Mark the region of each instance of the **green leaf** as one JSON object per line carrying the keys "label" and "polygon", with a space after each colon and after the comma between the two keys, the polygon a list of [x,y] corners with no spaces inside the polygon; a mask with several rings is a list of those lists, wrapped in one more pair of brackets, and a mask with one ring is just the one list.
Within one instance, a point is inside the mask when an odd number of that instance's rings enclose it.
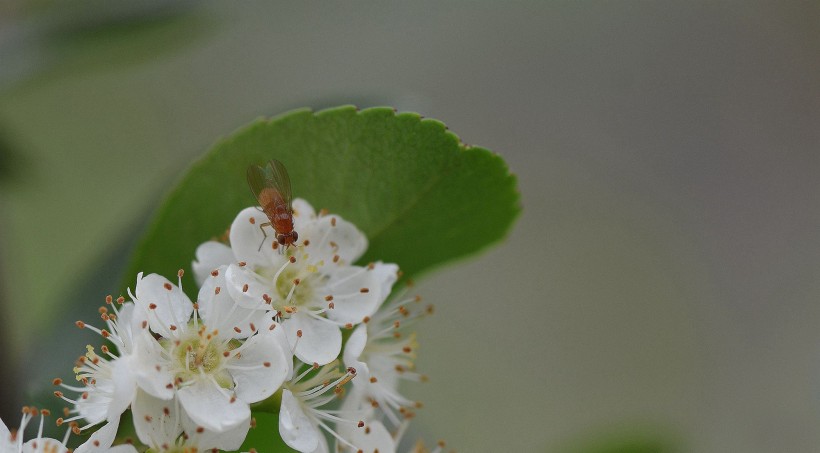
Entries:
{"label": "green leaf", "polygon": [[[391,108],[373,108],[360,111],[350,105],[313,113],[306,109],[294,111],[269,120],[258,120],[219,142],[187,172],[157,210],[156,216],[133,256],[125,283],[132,286],[138,272],[157,273],[170,277],[180,268],[189,269],[196,247],[203,242],[222,235],[240,209],[256,204],[245,180],[247,166],[276,158],[285,164],[290,175],[294,197],[304,198],[318,209],[325,208],[354,223],[367,235],[370,245],[361,263],[379,260],[398,263],[407,276],[416,276],[446,262],[474,253],[503,238],[520,211],[516,180],[499,156],[485,149],[465,145],[439,121],[423,118],[413,113],[395,113]],[[183,283],[189,292],[195,286],[188,272]]]}
{"label": "green leaf", "polygon": [[261,412],[253,411],[252,416],[255,421],[255,427],[250,429],[246,438],[242,445],[238,451],[243,452],[250,451],[251,448],[258,452],[270,453],[285,452],[292,452],[296,451],[286,445],[279,435],[278,420],[278,414],[274,414],[266,412]]}

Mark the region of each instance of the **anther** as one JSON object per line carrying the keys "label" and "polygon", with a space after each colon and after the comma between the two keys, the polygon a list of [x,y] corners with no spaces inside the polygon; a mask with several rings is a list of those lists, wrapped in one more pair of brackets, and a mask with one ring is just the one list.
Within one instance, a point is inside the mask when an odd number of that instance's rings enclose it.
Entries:
{"label": "anther", "polygon": [[256,218],[253,217],[249,218],[250,225],[251,224],[255,224],[255,219]]}
{"label": "anther", "polygon": [[63,381],[62,380],[61,378],[54,378],[52,382],[53,385],[61,385]]}
{"label": "anther", "polygon": [[376,383],[377,382],[377,378],[376,377],[372,377],[368,380],[372,383]]}
{"label": "anther", "polygon": [[331,224],[334,228],[336,225],[336,219],[337,218],[333,217],[331,219]]}
{"label": "anther", "polygon": [[293,284],[298,286],[300,284],[301,280],[299,278],[295,278],[293,281]]}
{"label": "anther", "polygon": [[78,328],[83,329],[85,328],[85,323],[81,321],[76,321],[75,324]]}
{"label": "anther", "polygon": [[271,363],[269,362],[263,362],[263,366],[267,368],[271,367]]}
{"label": "anther", "polygon": [[215,277],[219,275],[219,273],[218,269],[216,269],[211,272],[211,274],[214,278]]}
{"label": "anther", "polygon": [[303,334],[301,329],[299,331],[298,329],[296,333],[297,337],[297,338],[301,338]]}
{"label": "anther", "polygon": [[249,286],[246,282],[246,284],[244,284],[242,290],[243,292],[247,292],[249,288]]}
{"label": "anther", "polygon": [[158,307],[157,306],[155,303],[150,303],[149,305],[149,309],[154,310]]}
{"label": "anther", "polygon": [[171,291],[173,288],[171,284],[166,282],[163,286],[166,290]]}
{"label": "anther", "polygon": [[241,268],[242,267],[246,266],[247,263],[244,261],[239,261],[238,264]]}
{"label": "anther", "polygon": [[339,261],[340,257],[339,255],[334,255],[332,260],[335,264],[336,263]]}
{"label": "anther", "polygon": [[113,297],[111,295],[107,295],[105,299],[107,305],[108,304],[112,304],[113,300]]}
{"label": "anther", "polygon": [[218,286],[216,287],[215,288],[214,292],[217,296],[220,293],[221,289],[222,288]]}
{"label": "anther", "polygon": [[184,269],[179,269],[177,273],[178,278],[182,278],[184,275]]}
{"label": "anther", "polygon": [[335,298],[331,295],[327,295],[326,297],[325,295],[325,301],[329,301],[328,302],[333,300]]}
{"label": "anther", "polygon": [[308,239],[306,239],[303,241],[303,245],[306,247],[309,246],[310,242]]}
{"label": "anther", "polygon": [[233,329],[236,333],[240,333],[242,332],[240,328],[238,327],[234,327]]}
{"label": "anther", "polygon": [[360,291],[362,293],[369,293],[369,288],[361,288]]}
{"label": "anther", "polygon": [[367,323],[372,319],[369,316],[365,316],[362,320],[362,322],[366,324]]}
{"label": "anther", "polygon": [[364,422],[360,420],[357,425],[360,428],[364,427]]}
{"label": "anther", "polygon": [[123,296],[119,296],[116,301],[117,303],[121,305],[123,304],[125,300]]}
{"label": "anther", "polygon": [[290,263],[292,263],[292,264],[296,262],[296,260],[295,256],[290,256],[289,259]]}
{"label": "anther", "polygon": [[328,305],[328,309],[334,309],[335,307],[335,306],[334,302],[329,302]]}

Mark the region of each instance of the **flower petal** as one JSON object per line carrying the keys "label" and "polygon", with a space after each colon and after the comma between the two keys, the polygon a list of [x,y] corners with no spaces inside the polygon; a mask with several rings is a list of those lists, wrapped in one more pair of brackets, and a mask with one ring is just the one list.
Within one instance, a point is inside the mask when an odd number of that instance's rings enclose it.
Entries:
{"label": "flower petal", "polygon": [[394,453],[396,449],[396,444],[390,433],[380,421],[376,420],[367,423],[364,429],[358,428],[354,428],[350,433],[348,440],[364,453]]}
{"label": "flower petal", "polygon": [[340,267],[334,272],[327,285],[327,290],[334,298],[334,309],[328,311],[328,317],[342,323],[359,323],[366,317],[373,314],[389,295],[393,285],[397,279],[398,266],[394,264],[387,264],[379,262],[370,267],[360,267],[356,266]]}
{"label": "flower petal", "polygon": [[140,329],[135,338],[138,352],[135,357],[135,363],[132,367],[135,371],[137,385],[146,392],[158,398],[167,400],[173,398],[174,392],[174,374],[169,370],[167,360],[164,356],[165,352],[161,346],[146,329]]}
{"label": "flower petal", "polygon": [[367,324],[360,324],[353,332],[346,343],[343,355],[343,360],[346,367],[352,367],[356,369],[358,378],[353,380],[354,384],[360,381],[368,381],[370,377],[369,368],[365,362],[359,361],[367,342]]}
{"label": "flower petal", "polygon": [[[307,364],[317,363],[323,365],[329,363],[338,357],[341,347],[341,333],[338,327],[328,322],[316,319],[303,312],[296,312],[288,319],[284,320],[282,325],[285,329],[289,344],[296,345],[294,353],[298,359]],[[300,329],[302,333],[301,338],[297,338],[297,333]]]}
{"label": "flower petal", "polygon": [[[18,451],[16,447],[8,453],[15,453],[19,451],[22,453],[41,453],[45,452],[52,453],[65,453],[69,451],[66,446],[59,441],[51,438],[34,438],[36,439],[31,439],[23,444],[22,449]],[[81,453],[88,452],[98,453],[101,450],[87,450],[81,451],[78,449],[77,451]]]}
{"label": "flower petal", "polygon": [[150,274],[144,277],[140,274],[137,281],[136,290],[136,299],[135,304],[146,314],[150,326],[152,330],[166,338],[172,338],[176,336],[174,329],[184,328],[187,324],[193,310],[193,304],[180,288],[173,284],[166,278],[156,274]]}
{"label": "flower petal", "polygon": [[267,283],[262,280],[258,274],[248,267],[231,264],[225,271],[225,283],[227,291],[232,299],[240,306],[249,309],[268,310],[272,307],[265,302],[269,298],[276,298],[276,290]]}
{"label": "flower petal", "polygon": [[300,226],[304,226],[305,223],[314,221],[317,217],[315,210],[306,200],[299,198],[292,199],[292,205],[294,220],[294,229]]}
{"label": "flower petal", "polygon": [[279,431],[282,438],[287,445],[296,450],[303,453],[312,453],[319,447],[319,438],[323,436],[319,430],[303,411],[298,401],[289,390],[284,389],[282,393],[282,399],[279,417]]}
{"label": "flower petal", "polygon": [[197,449],[190,448],[190,451],[197,451],[203,452],[215,449],[230,451],[237,450],[242,444],[247,436],[251,423],[250,417],[239,424],[235,427],[222,432],[218,432],[205,429],[200,430],[200,426],[193,422],[187,415],[183,413],[182,421],[182,425],[186,433],[189,437],[186,445]]}
{"label": "flower petal", "polygon": [[260,266],[269,266],[279,255],[279,251],[273,249],[272,245],[275,241],[275,230],[270,226],[261,227],[261,225],[270,222],[267,217],[258,207],[250,207],[242,210],[233,221],[230,232],[230,243],[236,260],[245,262],[253,268]]}
{"label": "flower petal", "polygon": [[234,396],[232,392],[218,386],[212,379],[197,379],[177,391],[178,398],[185,411],[194,423],[208,430],[223,432],[236,427],[250,417],[250,409],[248,403]]}
{"label": "flower petal", "polygon": [[297,230],[301,243],[309,240],[309,245],[305,250],[310,253],[312,262],[318,262],[322,260],[330,262],[336,254],[340,257],[336,261],[340,264],[351,264],[361,257],[368,245],[367,237],[351,223],[334,214],[329,214],[313,221],[295,225],[295,230],[297,226],[301,229]]}
{"label": "flower petal", "polygon": [[291,373],[292,357],[283,328],[273,325],[274,329],[261,331],[256,335],[247,340],[241,348],[241,353],[238,358],[234,354],[229,358],[230,362],[226,365],[236,385],[234,390],[239,398],[248,403],[258,402],[268,397],[278,390]]}
{"label": "flower petal", "polygon": [[137,435],[141,442],[154,448],[164,445],[173,445],[176,439],[182,432],[183,428],[179,422],[178,404],[175,400],[163,400],[152,396],[145,392],[139,390],[132,406],[134,425]]}
{"label": "flower petal", "polygon": [[[216,329],[224,335],[239,339],[246,338],[254,333],[253,327],[261,326],[267,313],[266,309],[249,309],[237,304],[228,292],[225,273],[229,266],[222,266],[217,269],[218,273],[216,276],[209,276],[203,284],[199,292],[198,299],[199,314],[205,324],[211,329]],[[218,292],[215,288],[221,288]],[[263,308],[268,306],[261,304]],[[238,333],[235,328],[239,329]]]}
{"label": "flower petal", "polygon": [[[90,436],[90,438],[76,449],[74,453],[96,453],[107,450],[113,443],[115,439],[119,425],[120,417],[116,416],[110,420],[98,430]],[[53,450],[44,446],[35,451],[41,452],[61,451],[56,449]]]}
{"label": "flower petal", "polygon": [[119,419],[121,415],[128,407],[134,399],[136,394],[137,388],[136,376],[133,369],[132,363],[136,363],[136,358],[132,356],[123,356],[113,361],[112,366],[112,372],[113,390],[107,413],[107,420]]}
{"label": "flower petal", "polygon": [[219,242],[213,241],[208,241],[198,246],[195,253],[196,258],[192,263],[192,268],[197,283],[200,287],[213,270],[236,261],[232,249],[228,246]]}

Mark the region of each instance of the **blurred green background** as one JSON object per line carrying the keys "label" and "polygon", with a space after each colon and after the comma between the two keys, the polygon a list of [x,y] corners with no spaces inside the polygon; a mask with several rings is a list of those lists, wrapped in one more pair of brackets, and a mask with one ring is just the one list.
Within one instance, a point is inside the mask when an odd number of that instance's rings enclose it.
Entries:
{"label": "blurred green background", "polygon": [[293,2],[35,1],[6,0],[0,4],[0,323],[3,420],[16,425],[18,407],[50,391],[51,377],[69,377],[72,362],[95,337],[72,327],[76,319],[92,320],[105,295],[117,291],[124,261],[159,199],[189,163],[221,136],[258,117],[305,106],[317,109],[342,104],[389,105],[442,120],[465,141],[500,152],[520,179],[525,209],[508,242],[475,259],[445,269],[421,281],[417,289],[438,311],[420,327],[421,355],[418,366],[432,381],[407,390],[425,404],[413,427],[428,440],[444,438],[459,451],[637,452],[816,451],[820,442],[820,177],[820,2],[545,2],[537,1]]}

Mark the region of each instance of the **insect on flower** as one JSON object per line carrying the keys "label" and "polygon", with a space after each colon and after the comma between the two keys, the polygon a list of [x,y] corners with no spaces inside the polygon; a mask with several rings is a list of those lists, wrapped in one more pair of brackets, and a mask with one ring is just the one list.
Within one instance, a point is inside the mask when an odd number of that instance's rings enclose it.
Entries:
{"label": "insect on flower", "polygon": [[264,227],[273,227],[276,233],[276,241],[283,246],[291,246],[298,240],[298,235],[293,226],[293,219],[291,182],[284,164],[276,159],[272,159],[263,166],[257,165],[249,165],[247,172],[247,180],[251,190],[269,221],[260,225],[264,238],[259,247],[259,251],[268,235]]}

